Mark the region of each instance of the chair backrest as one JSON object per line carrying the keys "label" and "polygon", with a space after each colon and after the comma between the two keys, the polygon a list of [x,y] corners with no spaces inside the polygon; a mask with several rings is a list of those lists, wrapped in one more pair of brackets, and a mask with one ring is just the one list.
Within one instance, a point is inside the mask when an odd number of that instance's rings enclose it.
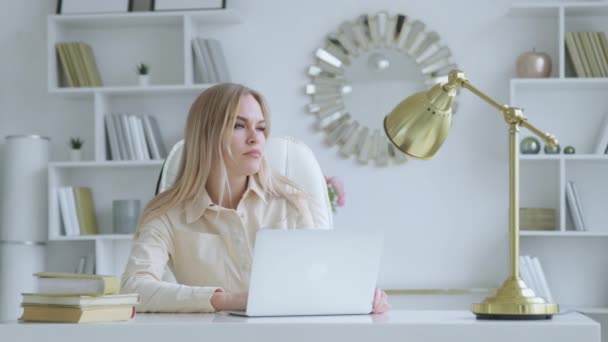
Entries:
{"label": "chair backrest", "polygon": [[[271,137],[266,144],[266,158],[272,168],[294,182],[313,197],[316,204],[320,206],[318,213],[321,217],[316,217],[315,221],[324,228],[333,228],[333,217],[327,191],[327,186],[321,169],[319,164],[310,148],[303,143],[291,137]],[[157,184],[156,194],[165,190],[175,181],[181,159],[184,141],[180,140],[173,147],[167,157],[161,171]]]}

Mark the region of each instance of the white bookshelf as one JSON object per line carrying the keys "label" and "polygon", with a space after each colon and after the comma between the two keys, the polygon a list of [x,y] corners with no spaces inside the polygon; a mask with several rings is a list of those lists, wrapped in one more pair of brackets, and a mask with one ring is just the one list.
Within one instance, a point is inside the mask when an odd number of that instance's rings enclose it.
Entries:
{"label": "white bookshelf", "polygon": [[[191,104],[200,93],[212,85],[194,83],[191,42],[196,36],[219,38],[224,48],[229,43],[221,33],[228,27],[242,22],[241,16],[232,9],[219,10],[172,12],[141,12],[110,14],[70,15],[50,15],[47,19],[47,49],[48,93],[72,100],[85,101],[91,110],[81,114],[91,116],[91,127],[93,154],[85,160],[77,162],[57,161],[49,163],[48,173],[49,199],[49,240],[51,244],[72,245],[74,252],[62,251],[61,261],[50,262],[57,268],[50,271],[72,271],[84,254],[95,254],[96,273],[121,276],[133,237],[129,234],[114,234],[112,226],[112,201],[118,199],[139,199],[142,207],[153,197],[163,160],[133,161],[107,160],[104,115],[109,114],[146,114],[154,116],[160,128],[163,142],[168,150],[183,137],[184,124]],[[58,67],[54,44],[62,41],[83,41],[92,47],[103,83],[102,87],[66,88],[58,85]],[[66,236],[62,229],[56,189],[63,186],[84,186],[91,187],[100,234],[92,236]],[[151,81],[149,86],[138,86],[134,66],[143,60],[150,66]]]}
{"label": "white bookshelf", "polygon": [[[542,149],[539,155],[520,155],[520,207],[555,208],[557,216],[556,231],[521,231],[521,253],[537,256],[541,261],[556,301],[563,307],[593,314],[608,314],[608,271],[605,266],[608,262],[608,211],[605,204],[608,193],[608,155],[593,154],[599,128],[603,119],[608,113],[608,78],[585,78],[565,77],[570,74],[566,67],[565,32],[576,31],[608,31],[608,2],[582,2],[578,3],[519,3],[512,6],[509,14],[520,20],[535,20],[554,28],[543,43],[549,42],[547,49],[552,58],[554,71],[552,78],[536,79],[511,79],[510,84],[510,105],[522,107],[528,119],[542,129],[556,135],[561,145],[561,154],[545,154]],[[565,197],[566,183],[571,180],[575,182],[578,188],[588,231],[575,231],[569,214]],[[577,154],[569,155],[563,154],[563,148],[570,145],[575,147]],[[521,129],[520,139],[533,135],[526,130]],[[538,41],[529,41],[530,46],[536,45]]]}

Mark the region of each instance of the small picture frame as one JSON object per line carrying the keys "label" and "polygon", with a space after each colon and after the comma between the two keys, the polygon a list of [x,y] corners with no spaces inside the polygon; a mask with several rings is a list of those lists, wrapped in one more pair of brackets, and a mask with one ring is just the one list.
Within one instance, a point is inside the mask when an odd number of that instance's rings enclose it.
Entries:
{"label": "small picture frame", "polygon": [[56,14],[69,14],[112,13],[128,13],[130,0],[102,0],[104,1],[96,0],[58,0]]}
{"label": "small picture frame", "polygon": [[129,0],[129,12],[143,12],[152,11],[153,9],[153,0]]}
{"label": "small picture frame", "polygon": [[226,0],[152,0],[153,11],[171,11],[194,10],[203,10],[226,9]]}

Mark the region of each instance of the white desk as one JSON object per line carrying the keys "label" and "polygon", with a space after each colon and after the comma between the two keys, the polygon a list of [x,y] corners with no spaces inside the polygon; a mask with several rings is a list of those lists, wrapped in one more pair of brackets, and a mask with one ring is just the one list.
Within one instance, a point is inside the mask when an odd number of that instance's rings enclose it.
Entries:
{"label": "white desk", "polygon": [[491,341],[496,342],[555,341],[600,342],[600,325],[588,317],[578,313],[555,315],[552,320],[534,321],[479,321],[469,311],[414,311],[394,310],[384,315],[304,317],[243,318],[219,314],[139,314],[131,322],[83,324],[52,324],[3,322],[0,326],[0,341],[47,341],[76,342],[160,341],[164,342],[183,341],[316,341],[397,341],[401,342],[428,341]]}

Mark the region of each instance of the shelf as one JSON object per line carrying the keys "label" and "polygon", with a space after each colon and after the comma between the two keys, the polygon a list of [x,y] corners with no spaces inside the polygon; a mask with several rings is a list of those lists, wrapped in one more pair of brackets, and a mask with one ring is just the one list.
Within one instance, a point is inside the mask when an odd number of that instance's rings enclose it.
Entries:
{"label": "shelf", "polygon": [[579,307],[573,306],[575,307],[566,307],[565,310],[572,310],[584,313],[585,314],[608,314],[608,307]]}
{"label": "shelf", "polygon": [[608,232],[579,231],[520,231],[520,236],[523,237],[608,237]]}
{"label": "shelf", "polygon": [[77,14],[49,15],[48,20],[64,26],[69,26],[75,28],[90,28],[97,27],[102,28],[123,26],[128,27],[154,25],[173,25],[180,24],[185,16],[191,17],[201,24],[209,25],[228,24],[237,24],[242,22],[242,18],[236,11],[228,9],[222,10],[190,11],[129,12],[125,13],[91,14]]}
{"label": "shelf", "polygon": [[69,236],[58,236],[50,237],[48,241],[85,241],[108,240],[131,240],[134,236],[131,234],[101,234],[99,235],[91,235]]}
{"label": "shelf", "polygon": [[564,8],[567,16],[604,16],[608,14],[608,3],[596,2],[566,3],[548,3],[516,3],[511,6],[509,10],[509,15],[520,16],[532,16],[536,17],[557,16],[559,9]]}
{"label": "shelf", "polygon": [[572,16],[603,16],[608,15],[608,3],[604,2],[583,2],[581,3],[571,3],[563,4],[564,9],[565,7],[567,17]]}
{"label": "shelf", "polygon": [[560,160],[564,158],[562,155],[556,155],[536,154],[531,155],[527,154],[520,154],[520,160],[523,161],[544,161],[551,160],[556,161]]}
{"label": "shelf", "polygon": [[73,98],[92,98],[96,93],[103,94],[120,96],[121,95],[130,96],[134,95],[167,94],[171,94],[187,92],[196,92],[204,90],[212,86],[214,84],[195,84],[191,85],[169,85],[135,86],[118,86],[94,87],[55,88],[49,89],[49,92],[55,94]]}
{"label": "shelf", "polygon": [[562,154],[556,155],[538,154],[536,155],[520,155],[520,160],[525,161],[539,161],[554,160],[577,161],[608,161],[608,154],[580,154],[566,155]]}
{"label": "shelf", "polygon": [[608,88],[608,78],[580,78],[573,77],[569,78],[514,78],[510,79],[511,87],[543,87],[547,89],[558,90],[570,90],[574,87],[580,89],[593,88],[595,89],[599,86],[604,86]]}
{"label": "shelf", "polygon": [[510,7],[509,11],[509,15],[515,16],[532,17],[549,17],[558,16],[559,4],[553,3],[515,3]]}
{"label": "shelf", "polygon": [[61,161],[49,162],[49,167],[62,168],[86,168],[109,167],[137,167],[158,166],[162,166],[164,160],[151,160],[147,161],[82,161],[78,162],[66,161]]}

